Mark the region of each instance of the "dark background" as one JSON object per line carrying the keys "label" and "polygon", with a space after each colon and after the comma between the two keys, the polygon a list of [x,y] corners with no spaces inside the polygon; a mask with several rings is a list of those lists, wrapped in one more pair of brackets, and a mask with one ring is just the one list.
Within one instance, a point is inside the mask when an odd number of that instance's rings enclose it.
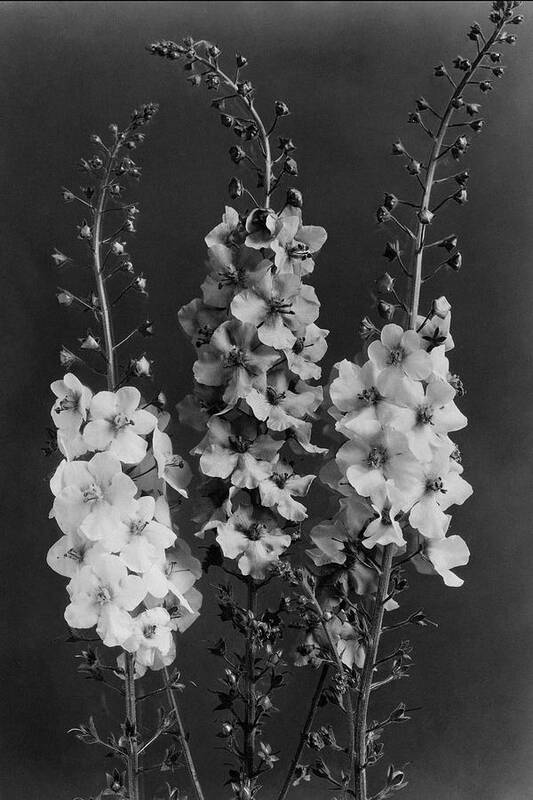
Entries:
{"label": "dark background", "polygon": [[[444,85],[431,77],[433,65],[470,49],[464,33],[472,19],[485,23],[488,2],[328,2],[70,3],[1,3],[0,61],[2,182],[1,224],[2,380],[2,611],[0,719],[1,799],[66,800],[95,792],[102,755],[65,732],[93,712],[105,724],[107,704],[97,687],[75,676],[74,646],[62,643],[63,580],[45,566],[45,553],[57,534],[47,515],[51,503],[47,481],[54,464],[40,456],[51,400],[47,385],[62,374],[56,358],[60,344],[74,345],[85,321],[57,307],[54,294],[57,277],[48,258],[53,246],[72,253],[78,212],[63,205],[57,193],[61,185],[79,186],[76,161],[88,152],[88,135],[126,117],[135,105],[153,99],[162,105],[142,154],[144,179],[137,193],[143,207],[133,254],[151,284],[150,310],[160,333],[149,348],[172,404],[190,390],[193,353],[177,328],[176,309],[196,295],[203,274],[204,236],[220,218],[232,169],[225,152],[233,140],[220,126],[204,92],[188,87],[178,66],[152,58],[142,49],[149,40],[190,34],[218,41],[229,55],[237,49],[248,55],[262,111],[276,98],[286,99],[293,113],[285,127],[297,143],[306,222],[323,225],[330,234],[313,278],[323,305],[320,323],[331,330],[325,367],[356,350],[358,320],[369,309],[368,285],[384,266],[380,255],[386,235],[374,226],[373,213],[383,190],[410,192],[406,177],[388,150],[398,134],[421,154],[422,135],[404,123],[416,96],[443,97]],[[461,404],[471,423],[461,438],[467,477],[475,487],[474,497],[455,514],[455,531],[464,534],[473,553],[463,589],[446,589],[437,578],[417,577],[407,602],[440,621],[440,630],[414,631],[416,651],[412,678],[383,691],[374,714],[380,718],[400,699],[421,708],[413,722],[389,732],[387,761],[410,762],[407,797],[437,800],[521,800],[532,797],[531,754],[533,750],[531,532],[533,441],[531,360],[533,209],[531,144],[533,132],[533,26],[520,27],[517,48],[501,47],[511,68],[492,94],[481,98],[488,125],[465,159],[473,175],[468,206],[450,209],[443,233],[459,233],[465,265],[460,275],[446,274],[431,288],[454,301],[454,367],[469,388]],[[209,797],[227,796],[219,777],[224,754],[213,750],[215,726],[210,723],[217,666],[204,648],[221,630],[206,602],[206,613],[180,641],[179,663],[187,682],[185,712]],[[293,748],[313,676],[301,670],[280,700],[284,716],[277,738],[265,737],[284,754]],[[329,797],[318,781],[293,794],[297,797]],[[186,431],[183,451],[195,439]]]}

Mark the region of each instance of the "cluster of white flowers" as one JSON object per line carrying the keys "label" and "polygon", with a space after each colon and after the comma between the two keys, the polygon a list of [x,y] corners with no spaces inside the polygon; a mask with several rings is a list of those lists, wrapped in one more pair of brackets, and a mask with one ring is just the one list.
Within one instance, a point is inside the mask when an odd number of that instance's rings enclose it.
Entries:
{"label": "cluster of white flowers", "polygon": [[450,331],[450,307],[445,298],[438,299],[429,318],[418,317],[418,330],[404,330],[397,324],[385,324],[378,339],[368,345],[368,360],[355,363],[344,360],[336,365],[329,391],[332,404],[329,412],[335,420],[336,431],[346,440],[322,472],[322,479],[343,496],[338,513],[330,520],[314,527],[310,535],[317,548],[308,552],[317,565],[344,564],[351,545],[360,541],[366,550],[393,544],[396,553],[418,553],[413,560],[419,570],[438,573],[448,586],[459,586],[464,582],[451,570],[468,562],[469,550],[459,535],[447,535],[451,520],[450,506],[462,504],[472,493],[472,487],[463,479],[459,451],[448,435],[465,427],[467,421],[454,402],[460,383],[450,372],[446,352],[454,346]]}
{"label": "cluster of white flowers", "polygon": [[70,579],[67,588],[70,600],[64,617],[72,629],[84,629],[93,627],[106,646],[118,646],[135,655],[137,676],[147,668],[158,669],[171,663],[176,655],[172,631],[184,631],[198,616],[202,598],[194,584],[201,574],[201,566],[186,543],[177,536],[172,524],[166,493],[167,484],[184,497],[191,475],[188,464],[172,452],[171,438],[164,432],[170,416],[153,405],[142,407],[140,391],[130,386],[94,394],[72,373],[50,385],[57,398],[50,412],[57,428],[58,447],[64,457],[50,482],[54,500],[50,516],[55,519],[63,535],[49,550],[47,561],[52,569]]}
{"label": "cluster of white flowers", "polygon": [[198,351],[194,366],[195,392],[179,405],[181,421],[207,433],[192,452],[200,457],[200,469],[205,477],[203,494],[207,508],[195,517],[201,525],[200,535],[215,529],[217,541],[226,557],[237,560],[240,572],[261,580],[288,547],[301,521],[307,517],[305,506],[295,498],[305,497],[315,476],[296,474],[291,456],[324,451],[311,443],[311,420],[322,399],[322,389],[307,382],[322,375],[318,362],[326,352],[326,331],[316,325],[320,305],[313,288],[302,280],[314,270],[313,257],[326,241],[326,231],[320,227],[303,225],[301,209],[288,204],[279,215],[269,209],[255,209],[244,219],[232,207],[226,207],[222,222],[207,235],[208,273],[201,287],[202,295],[179,310],[180,323]]}

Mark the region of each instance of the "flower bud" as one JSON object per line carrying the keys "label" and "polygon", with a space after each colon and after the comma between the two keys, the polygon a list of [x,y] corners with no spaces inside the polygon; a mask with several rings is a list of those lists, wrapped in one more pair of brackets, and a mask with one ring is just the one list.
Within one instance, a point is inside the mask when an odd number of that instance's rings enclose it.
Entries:
{"label": "flower bud", "polygon": [[394,242],[387,242],[384,250],[383,255],[390,263],[400,256],[400,250],[398,241]]}
{"label": "flower bud", "polygon": [[300,190],[293,188],[288,188],[286,196],[286,205],[297,208],[303,208],[303,196]]}
{"label": "flower bud", "polygon": [[393,289],[395,280],[388,272],[386,272],[375,281],[376,287],[378,292],[383,293],[389,293]]}
{"label": "flower bud", "polygon": [[516,35],[511,34],[507,33],[503,33],[499,38],[499,42],[500,41],[510,45],[514,45],[516,43],[517,39]]}
{"label": "flower bud", "polygon": [[130,360],[130,373],[138,377],[152,377],[152,366],[153,362],[143,355],[138,358]]}
{"label": "flower bud", "polygon": [[499,66],[492,69],[492,73],[495,77],[499,78],[503,77],[505,71],[503,67]]}
{"label": "flower bud", "polygon": [[279,141],[278,148],[279,149],[287,153],[291,152],[296,149],[293,143],[291,138],[287,137],[279,137]]}
{"label": "flower bud", "polygon": [[71,260],[68,256],[54,248],[54,252],[51,255],[52,261],[53,259],[55,267],[61,267]]}
{"label": "flower bud", "polygon": [[409,163],[406,165],[406,169],[409,174],[414,175],[419,175],[421,171],[422,166],[420,162],[416,161],[415,159],[411,159]]}
{"label": "flower bud", "polygon": [[378,223],[381,223],[389,221],[391,217],[390,212],[384,206],[380,206],[376,212],[376,219]]}
{"label": "flower bud", "polygon": [[459,252],[457,252],[447,260],[446,264],[452,269],[457,272],[458,272],[462,265],[462,254]]}
{"label": "flower bud", "polygon": [[82,362],[80,358],[70,351],[70,350],[63,346],[59,354],[59,358],[61,366],[66,368],[70,368],[77,364],[81,364]]}
{"label": "flower bud", "polygon": [[241,197],[243,193],[243,185],[241,181],[236,177],[232,177],[229,183],[228,187],[228,191],[231,198],[235,200]]}
{"label": "flower bud", "polygon": [[383,203],[384,207],[391,211],[397,206],[399,202],[397,197],[393,194],[389,193],[385,193]]}
{"label": "flower bud", "polygon": [[240,163],[244,158],[245,160],[246,155],[245,151],[239,146],[233,145],[229,150],[229,154],[232,161],[236,164]]}
{"label": "flower bud", "polygon": [[101,349],[99,340],[89,331],[85,337],[78,340],[80,343],[80,348],[82,349],[98,351]]}
{"label": "flower bud", "polygon": [[368,317],[364,317],[361,321],[359,329],[360,336],[365,340],[369,338],[374,335],[379,333],[379,330],[374,324]]}
{"label": "flower bud", "polygon": [[111,251],[115,256],[119,256],[124,254],[125,252],[125,242],[115,241],[114,241],[111,246]]}
{"label": "flower bud", "polygon": [[460,205],[465,204],[468,200],[467,190],[465,188],[461,188],[460,190],[453,195],[453,199]]}
{"label": "flower bud", "polygon": [[436,316],[443,320],[451,310],[451,305],[445,296],[441,296],[433,300],[431,308],[431,312],[432,316]]}
{"label": "flower bud", "polygon": [[219,57],[220,56],[222,51],[221,50],[217,45],[210,45],[207,49],[208,54],[211,58],[215,59]]}
{"label": "flower bud", "polygon": [[493,89],[492,84],[490,81],[485,80],[485,81],[480,82],[479,87],[479,88],[481,92],[486,93],[492,90]]}
{"label": "flower bud", "polygon": [[393,318],[396,310],[396,306],[392,304],[382,300],[380,300],[377,305],[377,310],[380,317],[388,322],[390,322]]}
{"label": "flower bud", "polygon": [[490,55],[490,60],[494,63],[500,63],[501,61],[501,54],[498,52],[491,52]]}
{"label": "flower bud", "polygon": [[221,728],[221,732],[224,737],[230,737],[233,731],[233,726],[231,722],[227,721],[226,721],[222,723]]}
{"label": "flower bud", "polygon": [[482,37],[482,31],[478,23],[474,22],[471,27],[467,35],[468,38],[473,41],[476,42],[481,35]]}
{"label": "flower bud", "polygon": [[458,56],[453,60],[453,64],[455,68],[465,72],[468,72],[472,67],[470,60],[462,57],[463,56]]}
{"label": "flower bud", "polygon": [[470,127],[473,131],[477,133],[481,132],[482,129],[484,124],[484,121],[480,119],[476,119],[478,120],[475,120],[470,123]]}
{"label": "flower bud", "polygon": [[62,197],[64,201],[68,203],[72,202],[75,198],[74,194],[69,190],[67,189],[62,189]]}
{"label": "flower bud", "polygon": [[73,296],[70,292],[66,291],[62,291],[56,294],[58,303],[66,307],[71,306],[74,300]]}
{"label": "flower bud", "polygon": [[135,288],[142,294],[147,294],[146,290],[147,280],[144,276],[141,275],[136,277],[134,283]]}
{"label": "flower bud", "polygon": [[464,102],[463,98],[459,96],[459,97],[453,99],[452,102],[452,107],[456,110],[458,110],[463,107],[465,103]]}
{"label": "flower bud", "polygon": [[408,116],[408,123],[415,124],[421,124],[422,120],[421,119],[420,113],[416,112],[410,112]]}
{"label": "flower bud", "polygon": [[233,117],[227,114],[222,114],[221,113],[220,118],[221,123],[224,127],[231,128],[234,123],[234,121]]}
{"label": "flower bud", "polygon": [[284,163],[283,167],[283,171],[288,174],[292,176],[298,176],[298,169],[297,162],[292,158],[287,158]]}
{"label": "flower bud", "polygon": [[247,65],[248,61],[246,57],[239,53],[236,53],[236,64],[238,69],[244,68]]}
{"label": "flower bud", "polygon": [[403,155],[407,152],[406,151],[401,141],[399,140],[398,140],[392,144],[392,154],[395,155]]}
{"label": "flower bud", "polygon": [[423,111],[428,110],[430,106],[428,102],[424,97],[421,97],[416,100],[416,106],[418,111]]}
{"label": "flower bud", "polygon": [[511,21],[512,24],[517,25],[522,24],[524,21],[524,15],[518,15],[514,17],[513,18]]}
{"label": "flower bud", "polygon": [[438,246],[444,248],[449,252],[453,251],[457,247],[458,239],[457,235],[453,234],[445,238],[440,242]]}
{"label": "flower bud", "polygon": [[79,231],[78,238],[87,240],[91,238],[92,232],[90,227],[84,219],[78,229]]}
{"label": "flower bud", "polygon": [[481,104],[475,103],[468,103],[466,106],[466,113],[470,116],[474,116],[479,113],[481,108]]}
{"label": "flower bud", "polygon": [[286,116],[290,114],[290,110],[285,102],[277,100],[274,105],[275,109],[275,113],[277,117]]}
{"label": "flower bud", "polygon": [[152,322],[148,320],[140,325],[137,330],[144,337],[148,337],[153,336],[154,330],[153,331],[154,326]]}
{"label": "flower bud", "polygon": [[444,77],[448,74],[445,65],[441,63],[441,64],[435,66],[434,69],[434,76],[437,77]]}
{"label": "flower bud", "polygon": [[455,180],[460,186],[464,186],[468,183],[469,177],[469,172],[466,170],[455,176]]}
{"label": "flower bud", "polygon": [[422,225],[431,224],[434,217],[434,214],[427,208],[423,208],[418,212],[417,216]]}
{"label": "flower bud", "polygon": [[246,97],[253,92],[253,87],[251,81],[245,81],[237,84],[237,91],[240,96]]}

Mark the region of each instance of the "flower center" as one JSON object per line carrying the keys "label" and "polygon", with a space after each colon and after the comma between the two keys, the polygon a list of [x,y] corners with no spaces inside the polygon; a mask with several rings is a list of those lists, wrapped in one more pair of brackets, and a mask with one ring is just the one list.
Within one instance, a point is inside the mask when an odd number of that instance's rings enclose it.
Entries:
{"label": "flower center", "polygon": [[402,347],[398,347],[390,350],[389,352],[388,363],[392,366],[396,366],[400,364],[405,357],[405,352]]}
{"label": "flower center", "polygon": [[292,310],[292,302],[286,302],[284,298],[272,298],[270,301],[270,314],[284,314],[286,315],[295,313]]}
{"label": "flower center", "polygon": [[301,242],[294,241],[291,245],[287,247],[287,252],[290,258],[305,260],[310,256],[310,251],[308,247],[305,243]]}
{"label": "flower center", "polygon": [[266,397],[269,404],[274,406],[279,404],[280,401],[284,399],[286,395],[284,392],[278,393],[274,388],[269,386],[266,391]]}
{"label": "flower center", "polygon": [[98,502],[103,499],[103,492],[100,486],[95,483],[93,483],[86,487],[82,491],[82,499],[84,503],[89,503],[94,501]]}
{"label": "flower center", "polygon": [[370,448],[367,458],[367,463],[370,469],[380,469],[387,463],[389,456],[387,449],[381,445]]}
{"label": "flower center", "polygon": [[79,401],[79,395],[69,394],[64,397],[63,399],[58,402],[56,411],[58,413],[62,411],[67,411],[77,409]]}
{"label": "flower center", "polygon": [[105,586],[99,586],[96,592],[95,597],[96,602],[101,605],[108,603],[111,600],[112,596],[111,592],[109,588]]}
{"label": "flower center", "polygon": [[246,531],[247,538],[251,541],[257,541],[261,539],[265,532],[265,525],[262,523],[256,523]]}
{"label": "flower center", "polygon": [[141,535],[148,523],[140,519],[135,519],[130,522],[129,528],[131,535]]}
{"label": "flower center", "polygon": [[113,425],[116,431],[118,431],[124,428],[133,423],[126,414],[120,412],[116,414],[113,420]]}
{"label": "flower center", "polygon": [[234,347],[224,356],[224,366],[228,368],[246,367],[246,359],[245,354],[240,348]]}
{"label": "flower center", "polygon": [[417,424],[425,425],[426,424],[433,424],[432,420],[433,418],[433,408],[430,406],[421,406],[417,408],[416,415],[416,420]]}
{"label": "flower center", "polygon": [[298,337],[295,342],[292,348],[293,352],[297,355],[298,355],[302,352],[303,352],[305,345],[305,341],[303,337]]}
{"label": "flower center", "polygon": [[381,400],[381,396],[376,387],[373,386],[365,389],[357,395],[357,399],[364,403],[368,405],[375,405]]}
{"label": "flower center", "polygon": [[234,437],[230,437],[229,441],[233,451],[240,453],[245,453],[249,448],[251,444],[251,441],[242,436],[238,436]]}
{"label": "flower center", "polygon": [[384,508],[381,513],[381,521],[383,525],[387,526],[391,526],[392,524],[392,520],[390,514],[390,509],[386,508]]}
{"label": "flower center", "polygon": [[214,329],[209,326],[210,325],[205,324],[199,328],[197,332],[196,347],[200,347],[203,345],[208,344],[211,339]]}
{"label": "flower center", "polygon": [[143,628],[143,634],[145,638],[150,639],[155,637],[157,629],[157,627],[154,623],[150,625],[145,625]]}
{"label": "flower center", "polygon": [[444,483],[442,477],[437,477],[426,480],[426,490],[436,492],[446,493],[447,489],[444,489]]}
{"label": "flower center", "polygon": [[284,487],[289,477],[290,477],[288,473],[278,473],[271,476],[271,480],[280,488]]}

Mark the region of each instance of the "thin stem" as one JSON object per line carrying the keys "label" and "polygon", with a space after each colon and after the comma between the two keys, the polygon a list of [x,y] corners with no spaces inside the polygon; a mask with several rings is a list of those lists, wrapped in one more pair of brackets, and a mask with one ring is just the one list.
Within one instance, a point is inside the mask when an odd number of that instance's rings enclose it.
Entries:
{"label": "thin stem", "polygon": [[[503,19],[495,28],[490,38],[486,41],[473,62],[471,68],[464,76],[457,86],[451,81],[455,88],[449,101],[436,134],[434,143],[428,163],[424,194],[421,206],[421,212],[429,211],[431,197],[437,164],[440,157],[443,144],[454,110],[454,101],[459,97],[482,60],[497,39],[505,23]],[[411,285],[409,328],[415,329],[416,325],[422,282],[422,269],[424,242],[428,225],[419,221],[415,239],[415,260],[414,279]]]}
{"label": "thin stem", "polygon": [[357,800],[367,800],[366,762],[367,758],[367,716],[373,677],[380,640],[384,613],[384,598],[387,597],[394,549],[394,545],[389,545],[384,548],[382,567],[375,600],[368,637],[367,649],[361,678],[359,695],[356,712],[355,731],[356,742],[355,753],[355,788]]}
{"label": "thin stem", "polygon": [[[252,780],[255,773],[256,706],[255,683],[255,657],[256,649],[254,638],[249,632],[250,624],[246,638],[244,668],[245,689],[244,704],[245,708],[244,715],[244,763],[248,779]],[[252,577],[247,580],[247,608],[250,622],[255,619],[257,612],[257,587]]]}
{"label": "thin stem", "polygon": [[328,676],[330,665],[324,662],[319,678],[300,737],[299,741],[291,762],[279,795],[277,800],[285,800],[289,791],[302,753],[306,744],[307,737],[313,724],[318,706]]}
{"label": "thin stem", "polygon": [[204,796],[192,756],[189,746],[187,733],[185,729],[176,697],[171,685],[168,669],[164,666],[163,673],[168,699],[170,704],[173,709],[180,736],[180,742],[191,784],[194,790],[197,800],[204,800]]}
{"label": "thin stem", "polygon": [[137,717],[135,683],[135,663],[134,656],[129,653],[125,653],[125,686],[126,712],[127,720],[130,726],[129,745],[127,764],[128,792],[128,800],[140,800],[139,787],[139,759],[137,725]]}

